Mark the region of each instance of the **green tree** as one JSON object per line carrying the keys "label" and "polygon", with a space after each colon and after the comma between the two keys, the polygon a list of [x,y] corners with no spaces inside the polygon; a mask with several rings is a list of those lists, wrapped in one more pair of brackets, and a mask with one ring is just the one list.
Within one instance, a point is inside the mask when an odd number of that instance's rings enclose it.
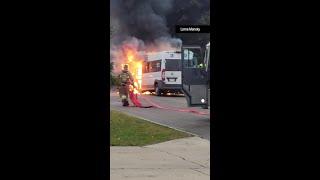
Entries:
{"label": "green tree", "polygon": [[111,86],[109,87],[114,86],[119,86],[120,85],[120,81],[118,77],[117,76],[113,74],[114,66],[114,62],[110,62],[110,84]]}
{"label": "green tree", "polygon": [[114,62],[110,62],[110,72],[111,74],[114,69]]}

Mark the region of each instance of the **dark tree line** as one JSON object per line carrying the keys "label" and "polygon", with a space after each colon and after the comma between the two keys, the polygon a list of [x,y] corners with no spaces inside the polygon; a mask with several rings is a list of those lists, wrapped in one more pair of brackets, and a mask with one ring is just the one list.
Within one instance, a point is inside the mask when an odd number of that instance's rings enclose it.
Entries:
{"label": "dark tree line", "polygon": [[[114,69],[114,62],[111,62],[110,60],[110,89],[112,86],[116,86],[119,85],[119,79],[112,73]],[[110,38],[111,40],[114,31],[114,27],[111,26],[110,29]]]}

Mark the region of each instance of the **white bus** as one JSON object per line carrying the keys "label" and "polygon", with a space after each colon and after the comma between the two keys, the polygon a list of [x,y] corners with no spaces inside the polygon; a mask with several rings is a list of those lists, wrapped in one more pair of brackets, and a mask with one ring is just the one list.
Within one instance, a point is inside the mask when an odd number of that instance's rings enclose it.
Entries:
{"label": "white bus", "polygon": [[162,94],[170,93],[174,92],[175,93],[181,93],[181,53],[176,51],[162,51],[164,52],[151,53],[147,54],[142,66],[142,76],[141,91],[143,92],[147,91],[154,92],[158,97]]}

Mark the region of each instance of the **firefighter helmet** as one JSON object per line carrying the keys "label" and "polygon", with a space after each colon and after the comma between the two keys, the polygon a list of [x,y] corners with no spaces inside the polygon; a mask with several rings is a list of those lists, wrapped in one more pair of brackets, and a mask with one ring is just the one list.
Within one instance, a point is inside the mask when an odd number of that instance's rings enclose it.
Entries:
{"label": "firefighter helmet", "polygon": [[128,64],[125,64],[123,67],[124,72],[125,71],[128,71]]}

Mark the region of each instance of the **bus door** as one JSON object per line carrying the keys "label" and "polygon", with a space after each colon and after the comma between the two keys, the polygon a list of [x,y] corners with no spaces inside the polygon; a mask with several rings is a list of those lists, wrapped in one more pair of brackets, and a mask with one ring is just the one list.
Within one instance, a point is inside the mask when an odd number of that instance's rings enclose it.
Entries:
{"label": "bus door", "polygon": [[197,106],[208,107],[208,75],[206,70],[206,66],[208,62],[204,62],[204,60],[200,46],[182,46],[181,54],[182,53],[181,57],[182,63],[181,62],[182,70],[182,90],[187,100],[189,106]]}

